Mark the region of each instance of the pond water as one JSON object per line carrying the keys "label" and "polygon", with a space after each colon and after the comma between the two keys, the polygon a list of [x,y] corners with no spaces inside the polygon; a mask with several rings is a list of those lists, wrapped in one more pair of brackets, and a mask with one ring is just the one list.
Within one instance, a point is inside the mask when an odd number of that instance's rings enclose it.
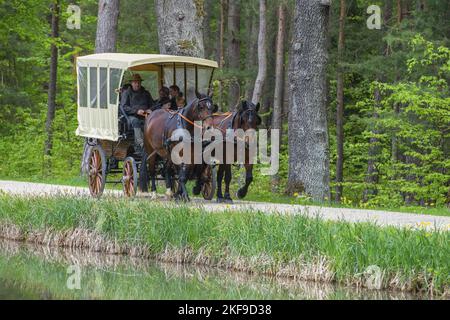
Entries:
{"label": "pond water", "polygon": [[258,276],[215,269],[163,263],[123,256],[101,254],[80,250],[72,250],[57,248],[50,248],[15,242],[0,239],[0,299],[188,299],[216,299],[220,300],[235,299],[406,299],[419,299],[420,297],[405,293],[374,290],[365,290],[320,283],[295,281],[291,279],[276,279],[272,277]]}

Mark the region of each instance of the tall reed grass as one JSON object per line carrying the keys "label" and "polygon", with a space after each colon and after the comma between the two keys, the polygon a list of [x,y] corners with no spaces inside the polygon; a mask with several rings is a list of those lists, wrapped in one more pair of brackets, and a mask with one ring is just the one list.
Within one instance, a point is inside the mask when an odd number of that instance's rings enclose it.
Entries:
{"label": "tall reed grass", "polygon": [[[391,227],[381,227],[366,223],[331,222],[297,215],[269,215],[258,212],[237,212],[209,213],[199,208],[140,200],[129,201],[125,199],[107,198],[96,200],[88,198],[65,197],[51,198],[41,197],[25,198],[0,195],[0,236],[15,233],[19,239],[45,243],[49,238],[71,238],[70,245],[90,248],[99,251],[108,251],[112,244],[121,246],[121,250],[109,250],[115,253],[135,253],[149,256],[165,261],[201,264],[258,273],[321,281],[332,281],[366,287],[372,275],[368,270],[375,265],[381,272],[381,288],[391,288],[447,296],[449,292],[450,241],[448,232],[442,231],[409,230]],[[94,245],[105,240],[105,245]],[[133,247],[142,249],[133,252]]]}

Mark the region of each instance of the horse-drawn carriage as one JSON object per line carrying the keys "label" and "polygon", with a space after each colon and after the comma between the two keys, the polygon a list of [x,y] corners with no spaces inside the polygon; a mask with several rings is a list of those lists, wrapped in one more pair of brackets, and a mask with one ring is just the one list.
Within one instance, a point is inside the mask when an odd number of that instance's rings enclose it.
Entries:
{"label": "horse-drawn carriage", "polygon": [[[156,97],[159,88],[165,86],[176,85],[183,90],[187,101],[198,100],[196,92],[209,92],[214,69],[218,67],[217,62],[198,58],[148,54],[131,54],[105,53],[85,56],[77,58],[78,98],[78,126],[76,134],[86,138],[88,154],[87,159],[87,172],[90,194],[95,197],[101,197],[106,183],[122,184],[124,193],[128,197],[136,196],[140,170],[147,161],[147,154],[138,154],[134,148],[134,134],[126,115],[119,105],[121,89],[125,84],[127,76],[137,72],[144,76],[146,86]],[[203,198],[211,200],[215,191],[215,177],[213,165],[204,165],[199,175],[203,177],[202,184]],[[158,170],[158,179],[164,179],[166,167],[165,162],[159,161],[155,166]],[[120,179],[108,179],[108,175],[117,175],[122,174]],[[176,182],[171,189],[176,190]],[[212,110],[206,110],[211,116]],[[177,177],[173,175],[176,181]]]}

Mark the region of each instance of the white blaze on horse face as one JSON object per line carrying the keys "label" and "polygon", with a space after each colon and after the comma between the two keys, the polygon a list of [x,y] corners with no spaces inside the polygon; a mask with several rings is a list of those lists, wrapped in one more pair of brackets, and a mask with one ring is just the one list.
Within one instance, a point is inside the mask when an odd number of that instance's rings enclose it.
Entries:
{"label": "white blaze on horse face", "polygon": [[267,134],[267,130],[263,129],[264,130],[259,130],[259,158],[261,164],[270,164],[270,168],[264,167],[261,168],[261,175],[269,175],[271,176],[277,174],[279,169],[279,143],[280,129],[271,129],[271,154],[270,158],[267,156],[268,152]]}
{"label": "white blaze on horse face", "polygon": [[[209,145],[206,146],[203,152],[203,159],[206,164],[220,164],[224,163],[223,160],[223,136],[221,131],[217,129],[208,129],[204,134],[203,139],[207,141],[212,141]],[[213,140],[214,137],[214,142]]]}

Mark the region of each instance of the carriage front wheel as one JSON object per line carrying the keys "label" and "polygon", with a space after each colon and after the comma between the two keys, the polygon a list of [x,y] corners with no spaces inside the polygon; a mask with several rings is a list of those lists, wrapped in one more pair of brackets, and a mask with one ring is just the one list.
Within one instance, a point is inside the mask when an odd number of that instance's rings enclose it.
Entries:
{"label": "carriage front wheel", "polygon": [[106,160],[105,153],[103,149],[100,145],[96,145],[91,148],[89,156],[89,167],[88,178],[90,194],[96,198],[100,198],[103,193],[106,181]]}
{"label": "carriage front wheel", "polygon": [[134,197],[137,193],[138,178],[137,175],[137,168],[135,159],[131,157],[128,157],[124,160],[123,165],[123,174],[122,179],[123,191],[126,197]]}
{"label": "carriage front wheel", "polygon": [[216,166],[212,165],[207,165],[203,171],[202,174],[202,187],[201,191],[204,199],[207,200],[212,200],[215,194],[216,190],[216,183],[217,171]]}

